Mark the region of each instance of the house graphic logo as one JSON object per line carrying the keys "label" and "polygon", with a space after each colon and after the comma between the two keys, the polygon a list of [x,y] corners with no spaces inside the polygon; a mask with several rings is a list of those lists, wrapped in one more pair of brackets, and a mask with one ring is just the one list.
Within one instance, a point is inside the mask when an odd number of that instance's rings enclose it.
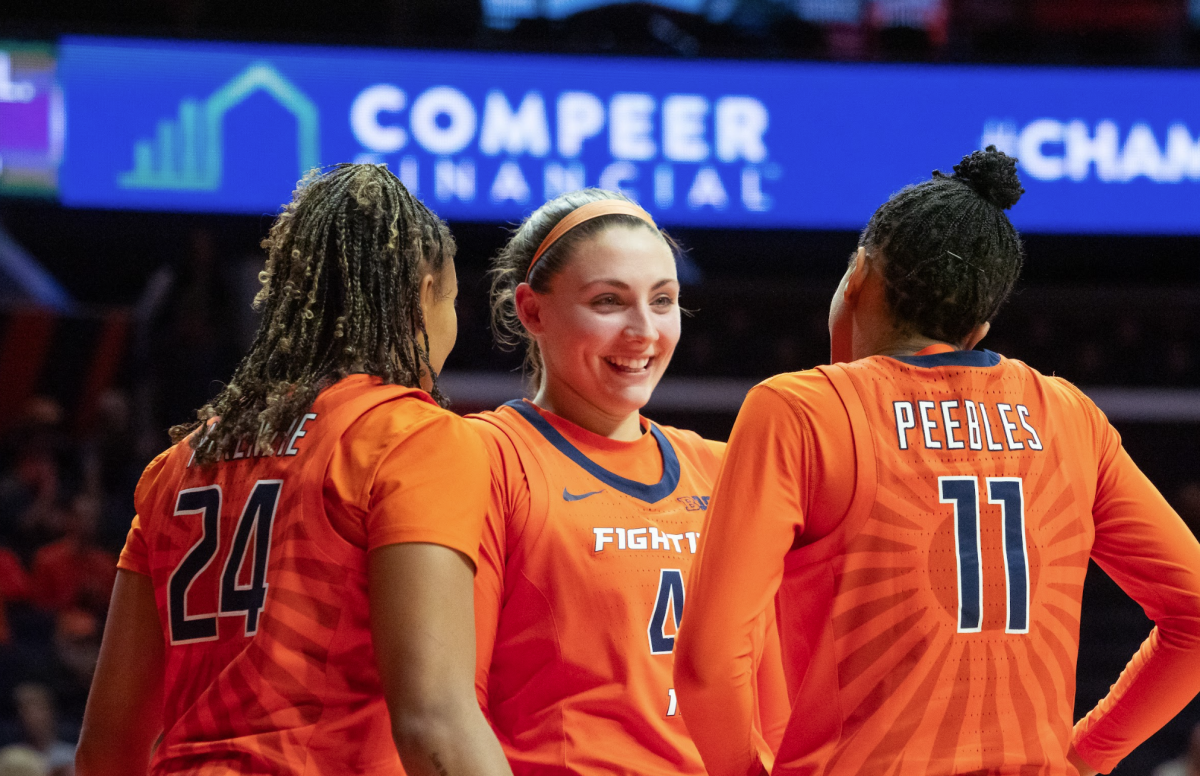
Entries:
{"label": "house graphic logo", "polygon": [[0,51],[0,103],[30,103],[36,95],[36,88],[34,83],[27,81],[13,81],[11,74],[11,58],[9,53]]}
{"label": "house graphic logo", "polygon": [[118,175],[119,188],[179,191],[215,191],[221,187],[224,158],[224,119],[228,112],[259,91],[265,91],[296,118],[298,178],[319,164],[319,114],[316,105],[294,85],[268,63],[257,61],[202,102],[191,97],[180,101],[177,120],[165,119],[158,121],[155,138],[138,140],[134,146],[134,169]]}

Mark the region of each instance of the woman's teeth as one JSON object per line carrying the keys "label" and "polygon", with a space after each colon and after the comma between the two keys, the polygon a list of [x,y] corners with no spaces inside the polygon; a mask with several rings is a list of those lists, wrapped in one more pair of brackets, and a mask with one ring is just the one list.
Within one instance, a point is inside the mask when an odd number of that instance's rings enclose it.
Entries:
{"label": "woman's teeth", "polygon": [[648,357],[636,358],[607,357],[606,360],[615,367],[623,371],[633,372],[645,370],[651,359]]}

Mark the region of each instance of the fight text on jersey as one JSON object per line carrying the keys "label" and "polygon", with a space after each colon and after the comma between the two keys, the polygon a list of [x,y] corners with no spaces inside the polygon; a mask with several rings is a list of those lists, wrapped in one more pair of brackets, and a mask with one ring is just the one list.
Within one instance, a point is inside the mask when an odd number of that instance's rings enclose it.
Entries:
{"label": "fight text on jersey", "polygon": [[599,553],[607,548],[621,550],[665,550],[679,553],[688,552],[695,555],[700,532],[690,531],[678,534],[662,532],[656,526],[627,529],[620,527],[593,527],[595,539],[594,552]]}

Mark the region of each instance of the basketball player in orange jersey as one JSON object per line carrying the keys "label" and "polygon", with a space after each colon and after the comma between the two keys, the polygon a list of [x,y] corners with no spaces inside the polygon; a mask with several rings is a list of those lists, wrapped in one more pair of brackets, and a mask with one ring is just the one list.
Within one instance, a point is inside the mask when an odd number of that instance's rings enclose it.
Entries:
{"label": "basketball player in orange jersey", "polygon": [[[792,713],[771,774],[1065,774],[1105,772],[1179,711],[1200,689],[1200,544],[1130,459],[1104,415],[1073,385],[986,350],[973,350],[1016,280],[1023,259],[1019,238],[1004,213],[1022,194],[1013,160],[991,148],[967,156],[953,173],[901,190],[875,213],[831,304],[832,366],[774,377],[751,391],[737,419],[689,583],[688,615],[677,641],[676,685],[682,710],[712,776],[763,773],[766,759],[755,747],[752,732],[751,637],[759,613],[775,605]],[[1157,626],[1104,700],[1072,728],[1081,597],[1089,556],[1143,606]]]}
{"label": "basketball player in orange jersey", "polygon": [[[493,325],[503,342],[528,344],[528,361],[537,389],[534,401],[517,401],[470,418],[492,457],[492,494],[476,578],[477,692],[516,774],[704,774],[703,764],[677,709],[672,680],[674,633],[685,611],[685,578],[697,550],[703,518],[724,445],[645,420],[640,413],[669,363],[681,333],[674,247],[644,210],[620,194],[590,188],[563,195],[542,206],[523,222],[494,262]],[[766,707],[768,737],[779,738],[788,707],[779,692],[753,705]],[[761,660],[768,687],[783,689],[776,637],[776,649]],[[756,640],[774,621],[760,617],[753,628]]]}
{"label": "basketball player in orange jersey", "polygon": [[438,406],[437,374],[456,339],[454,245],[445,225],[382,166],[342,165],[302,184],[264,242],[268,255],[259,301],[264,313],[254,344],[225,389],[198,413],[200,422],[171,429],[176,444],[149,465],[134,494],[137,513],[124,551],[77,756],[79,776],[151,774],[508,774],[510,769],[474,698],[473,570],[489,488],[486,451],[464,421]]}

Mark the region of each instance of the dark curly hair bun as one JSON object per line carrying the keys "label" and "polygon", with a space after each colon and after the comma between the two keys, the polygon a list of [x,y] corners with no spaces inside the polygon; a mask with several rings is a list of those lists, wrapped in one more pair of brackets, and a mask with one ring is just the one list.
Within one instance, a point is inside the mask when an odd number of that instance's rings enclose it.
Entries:
{"label": "dark curly hair bun", "polygon": [[961,162],[954,166],[954,178],[966,183],[985,200],[1003,210],[1007,210],[1017,203],[1025,191],[1016,172],[1017,159],[997,150],[994,145],[990,145],[984,150],[975,152],[963,158]]}
{"label": "dark curly hair bun", "polygon": [[931,179],[900,190],[875,212],[863,233],[860,244],[881,261],[889,305],[897,322],[911,331],[947,343],[961,344],[977,325],[991,320],[1010,292],[1020,272],[1024,255],[1019,236],[1005,213],[1024,193],[1016,173],[1016,160],[990,147],[964,157],[951,176],[936,171]]}

